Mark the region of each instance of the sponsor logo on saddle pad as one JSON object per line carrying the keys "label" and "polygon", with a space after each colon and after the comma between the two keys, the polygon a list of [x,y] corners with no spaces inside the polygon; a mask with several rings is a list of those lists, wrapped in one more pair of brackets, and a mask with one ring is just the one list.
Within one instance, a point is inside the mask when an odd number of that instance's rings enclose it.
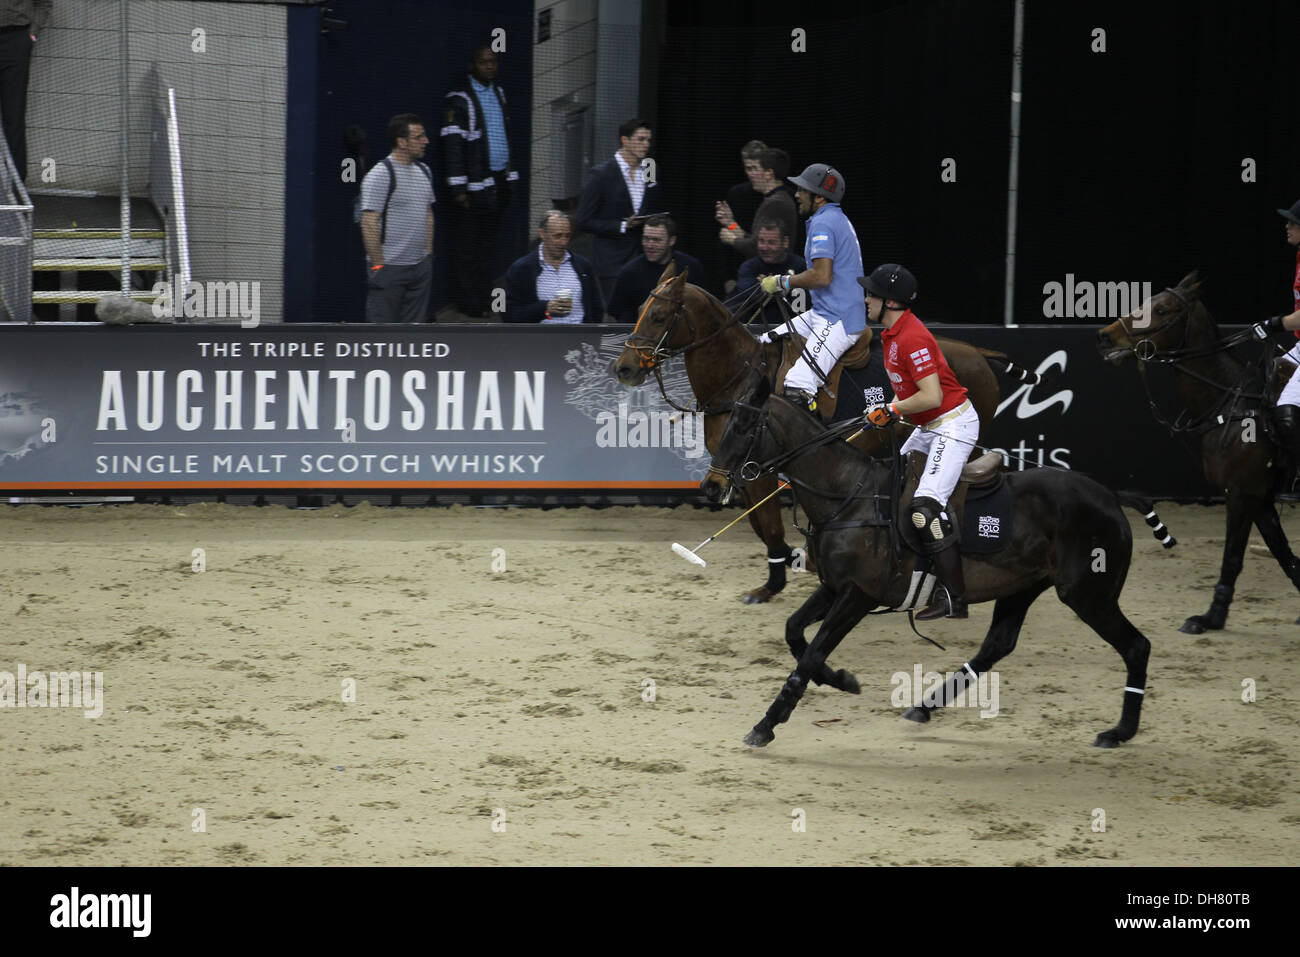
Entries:
{"label": "sponsor logo on saddle pad", "polygon": [[884,404],[886,400],[885,392],[883,386],[871,386],[863,389],[864,397],[864,401],[867,407]]}
{"label": "sponsor logo on saddle pad", "polygon": [[980,537],[991,539],[996,539],[1000,537],[1000,516],[990,516],[980,515],[978,522],[978,533]]}

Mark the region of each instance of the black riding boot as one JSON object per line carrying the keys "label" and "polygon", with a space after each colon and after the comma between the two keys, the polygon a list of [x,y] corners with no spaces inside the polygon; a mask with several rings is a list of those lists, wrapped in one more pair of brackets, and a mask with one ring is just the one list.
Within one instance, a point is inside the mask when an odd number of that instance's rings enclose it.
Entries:
{"label": "black riding boot", "polygon": [[814,416],[818,416],[818,409],[815,395],[799,388],[784,388],[781,395],[799,407],[805,409]]}
{"label": "black riding boot", "polygon": [[937,553],[933,557],[936,574],[942,587],[937,587],[932,594],[930,604],[915,616],[917,620],[930,620],[944,617],[964,619],[968,617],[967,608],[964,596],[965,589],[960,550],[958,546],[950,546]]}
{"label": "black riding boot", "polygon": [[1292,490],[1297,471],[1300,467],[1300,409],[1292,405],[1277,405],[1274,410],[1273,417],[1279,446],[1288,467],[1282,491],[1286,493]]}

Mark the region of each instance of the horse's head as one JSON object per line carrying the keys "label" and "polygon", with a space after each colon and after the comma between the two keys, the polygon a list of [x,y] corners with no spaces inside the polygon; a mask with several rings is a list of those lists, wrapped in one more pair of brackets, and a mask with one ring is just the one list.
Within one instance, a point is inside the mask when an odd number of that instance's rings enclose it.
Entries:
{"label": "horse's head", "polygon": [[760,476],[755,464],[778,455],[768,424],[769,414],[770,386],[766,377],[760,377],[750,395],[734,404],[708,471],[700,486],[709,502],[718,502],[728,496],[733,488],[741,488]]}
{"label": "horse's head", "polygon": [[1184,277],[1176,287],[1168,288],[1153,296],[1136,310],[1100,330],[1097,335],[1098,349],[1104,359],[1114,364],[1119,364],[1132,354],[1141,360],[1149,359],[1160,353],[1182,348],[1187,343],[1188,325],[1199,300],[1201,282],[1197,273],[1193,272]]}
{"label": "horse's head", "polygon": [[642,304],[637,323],[623,350],[614,364],[615,376],[621,384],[631,387],[642,385],[647,375],[659,364],[691,343],[695,337],[690,321],[683,321],[689,308],[687,282],[689,269],[677,272],[675,263],[670,260],[656,287]]}

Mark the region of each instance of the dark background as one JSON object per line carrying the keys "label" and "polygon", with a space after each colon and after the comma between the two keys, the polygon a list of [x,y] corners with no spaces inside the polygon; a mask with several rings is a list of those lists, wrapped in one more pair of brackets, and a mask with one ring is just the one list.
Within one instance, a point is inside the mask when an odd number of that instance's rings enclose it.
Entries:
{"label": "dark background", "polygon": [[[1014,2],[1003,0],[912,0],[813,7],[767,2],[656,0],[645,3],[644,49],[658,54],[642,65],[641,111],[654,123],[657,170],[682,231],[678,247],[703,259],[717,288],[730,261],[717,239],[712,203],[743,178],[739,148],[752,137],[789,150],[794,171],[819,160],[839,167],[848,185],[844,206],[861,240],[865,268],[892,260],[909,264],[920,280],[922,317],[951,322],[1002,322]],[[1206,300],[1221,322],[1248,322],[1290,310],[1294,255],[1275,210],[1300,199],[1300,137],[1295,69],[1300,5],[1291,0],[1240,3],[1155,1],[1026,4],[1015,317],[1019,323],[1043,322],[1043,285],[1049,281],[1150,282],[1158,290],[1198,267],[1207,279]],[[371,163],[385,155],[384,124],[389,114],[411,108],[435,125],[440,97],[461,71],[471,42],[493,26],[506,26],[513,44],[502,58],[501,80],[510,99],[513,144],[524,181],[505,232],[498,270],[525,251],[532,231],[526,223],[531,62],[532,4],[523,0],[492,0],[469,7],[411,0],[332,0],[330,14],[350,21],[346,31],[319,36],[320,8],[291,8],[291,127],[298,106],[313,126],[314,155],[290,164],[286,294],[289,319],[357,320],[363,312],[362,249],[350,208],[357,187],[337,181],[343,127],[360,122],[369,132]],[[447,232],[440,231],[434,309],[444,303]],[[957,182],[940,182],[941,162],[949,156],[957,163]],[[807,53],[791,52],[791,29],[806,29]],[[1257,162],[1257,182],[1242,183],[1242,159]],[[1106,53],[1091,53],[1093,29],[1105,29]],[[428,153],[436,176],[441,175],[436,139]],[[597,143],[596,158],[606,159],[617,145]]]}

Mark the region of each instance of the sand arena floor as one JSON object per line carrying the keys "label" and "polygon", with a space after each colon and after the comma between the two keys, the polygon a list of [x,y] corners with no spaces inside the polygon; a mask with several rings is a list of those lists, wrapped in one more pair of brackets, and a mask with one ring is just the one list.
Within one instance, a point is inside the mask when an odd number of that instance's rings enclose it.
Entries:
{"label": "sand arena floor", "polygon": [[[1294,774],[1300,762],[1300,599],[1271,559],[1250,550],[1226,631],[1198,638],[1176,632],[1184,616],[1207,609],[1223,537],[1222,509],[1165,505],[1160,511],[1182,544],[1166,554],[1132,513],[1136,554],[1122,607],[1153,642],[1149,689],[1140,735],[1114,752],[1091,748],[1093,737],[1118,719],[1124,674],[1119,657],[1048,591],[1031,610],[1017,651],[999,665],[999,714],[981,719],[978,708],[950,708],[925,727],[903,720],[891,700],[895,672],[950,671],[976,651],[993,606],[975,606],[970,621],[932,624],[946,654],[912,636],[902,615],[869,618],[847,637],[831,663],[858,673],[861,697],[815,687],[767,749],[749,750],[740,740],[774,698],[792,664],[782,638],[783,620],[814,587],[803,574],[770,606],[742,607],[737,595],[762,581],[761,547],[741,525],[704,551],[710,567],[698,570],[670,553],[670,542],[699,543],[735,514],[682,507],[561,510],[329,508],[317,511],[192,505],[0,509],[0,590],[7,624],[0,634],[0,671],[102,671],[104,712],[95,720],[72,708],[1,708],[0,864],[926,864],[1239,865],[1291,863],[1300,821]],[[1300,539],[1300,516],[1286,506],[1283,523]],[[1256,681],[1257,701],[1242,703],[1245,678]],[[194,549],[202,548],[207,570],[193,571]]]}

